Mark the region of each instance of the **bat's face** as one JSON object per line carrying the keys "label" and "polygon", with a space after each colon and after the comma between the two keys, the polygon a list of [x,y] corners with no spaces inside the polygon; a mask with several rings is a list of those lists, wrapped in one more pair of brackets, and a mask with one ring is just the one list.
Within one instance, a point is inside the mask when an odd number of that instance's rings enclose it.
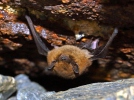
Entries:
{"label": "bat's face", "polygon": [[61,47],[60,47],[56,49],[54,49],[48,52],[47,61],[48,59],[48,67],[51,66],[53,61],[56,61],[50,70],[55,74],[59,76],[67,79],[71,79],[75,78],[88,70],[88,68],[92,63],[91,59],[90,59],[92,56],[87,50],[81,49],[75,46],[66,45]]}

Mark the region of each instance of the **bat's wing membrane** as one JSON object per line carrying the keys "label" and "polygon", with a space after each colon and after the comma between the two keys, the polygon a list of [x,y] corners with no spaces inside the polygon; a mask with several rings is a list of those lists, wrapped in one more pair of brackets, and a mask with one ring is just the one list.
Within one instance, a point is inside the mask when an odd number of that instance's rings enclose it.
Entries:
{"label": "bat's wing membrane", "polygon": [[31,32],[37,47],[39,54],[47,56],[47,53],[49,50],[45,44],[44,44],[39,35],[36,31],[33,25],[33,23],[30,17],[26,15],[25,17],[27,21]]}
{"label": "bat's wing membrane", "polygon": [[107,45],[97,48],[96,49],[93,53],[93,55],[94,55],[92,59],[95,60],[99,58],[103,58],[107,56],[106,55],[108,50],[108,48],[112,42],[114,38],[117,34],[118,33],[118,29],[116,28],[115,27],[113,34],[112,35],[106,44]]}

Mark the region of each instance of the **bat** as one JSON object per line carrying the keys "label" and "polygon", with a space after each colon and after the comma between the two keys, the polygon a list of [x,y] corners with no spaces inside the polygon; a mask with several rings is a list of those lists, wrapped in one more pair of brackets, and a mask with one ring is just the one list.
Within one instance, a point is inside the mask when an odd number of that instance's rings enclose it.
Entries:
{"label": "bat", "polygon": [[[105,46],[98,47],[99,38],[86,43],[82,48],[72,45],[64,45],[60,47],[49,50],[47,46],[45,44],[41,39],[39,35],[36,31],[34,27],[33,23],[31,19],[28,15],[25,15],[26,21],[27,19],[28,25],[29,27],[34,40],[38,50],[39,54],[43,55],[47,57],[48,66],[45,69],[45,73],[50,73],[66,79],[73,79],[81,75],[86,72],[87,72],[93,61],[98,59],[101,58],[105,58],[109,47],[112,42],[114,38],[117,34],[118,33],[118,29],[116,27],[113,32],[113,33],[108,41]],[[92,52],[89,51],[89,49],[92,49]]]}

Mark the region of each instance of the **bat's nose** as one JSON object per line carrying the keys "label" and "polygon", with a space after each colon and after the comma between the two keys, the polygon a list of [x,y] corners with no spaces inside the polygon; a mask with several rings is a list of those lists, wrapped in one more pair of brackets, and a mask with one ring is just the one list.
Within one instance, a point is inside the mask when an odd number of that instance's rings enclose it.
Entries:
{"label": "bat's nose", "polygon": [[67,59],[64,55],[63,57],[62,55],[61,60],[66,60]]}
{"label": "bat's nose", "polygon": [[69,56],[63,55],[62,54],[59,58],[59,60],[64,61],[69,61]]}

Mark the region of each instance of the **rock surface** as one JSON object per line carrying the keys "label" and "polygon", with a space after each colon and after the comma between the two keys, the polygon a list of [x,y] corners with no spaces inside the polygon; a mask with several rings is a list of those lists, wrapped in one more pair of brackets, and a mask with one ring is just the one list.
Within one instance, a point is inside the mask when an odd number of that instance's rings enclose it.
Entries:
{"label": "rock surface", "polygon": [[4,0],[0,3],[4,4],[8,4],[9,6],[18,7],[23,7],[22,9],[18,9],[20,10],[19,15],[24,14],[22,13],[21,13],[23,8],[27,8],[29,10],[38,17],[46,19],[49,17],[52,20],[57,20],[61,18],[68,17],[74,19],[81,19],[92,20],[96,20],[99,22],[107,24],[112,26],[127,27],[132,27],[134,26],[134,22],[131,20],[134,20],[134,11],[133,13],[134,5],[134,1],[132,0],[124,0],[126,1],[118,0],[115,1],[111,0],[70,0],[54,0],[56,1],[50,0],[28,0],[13,0],[15,1],[9,0]]}
{"label": "rock surface", "polygon": [[7,100],[8,97],[16,91],[16,82],[14,78],[13,77],[0,75],[0,100]]}
{"label": "rock surface", "polygon": [[127,80],[123,79],[125,80],[121,80],[114,82],[98,83],[97,83],[81,86],[76,88],[70,89],[66,91],[62,91],[55,94],[50,97],[48,97],[44,100],[133,100],[134,98],[134,79],[125,79]]}
{"label": "rock surface", "polygon": [[[54,91],[46,91],[42,86],[35,82],[30,81],[28,77],[29,76],[23,75],[25,74],[21,74],[17,76],[16,75],[17,87],[17,91],[18,89],[16,96],[11,97],[7,100],[133,100],[134,98],[134,78],[120,80],[113,82],[104,82],[89,84],[81,86],[74,88],[69,89],[65,91],[60,91],[55,93]],[[55,84],[54,82],[53,84]]]}
{"label": "rock surface", "polygon": [[17,82],[17,88],[18,92],[17,93],[17,98],[16,96],[17,100],[45,100],[43,99],[54,94],[56,92],[48,92],[41,86],[37,83],[35,82],[31,82],[27,76],[22,74],[17,76],[15,77],[17,78],[15,78]]}

